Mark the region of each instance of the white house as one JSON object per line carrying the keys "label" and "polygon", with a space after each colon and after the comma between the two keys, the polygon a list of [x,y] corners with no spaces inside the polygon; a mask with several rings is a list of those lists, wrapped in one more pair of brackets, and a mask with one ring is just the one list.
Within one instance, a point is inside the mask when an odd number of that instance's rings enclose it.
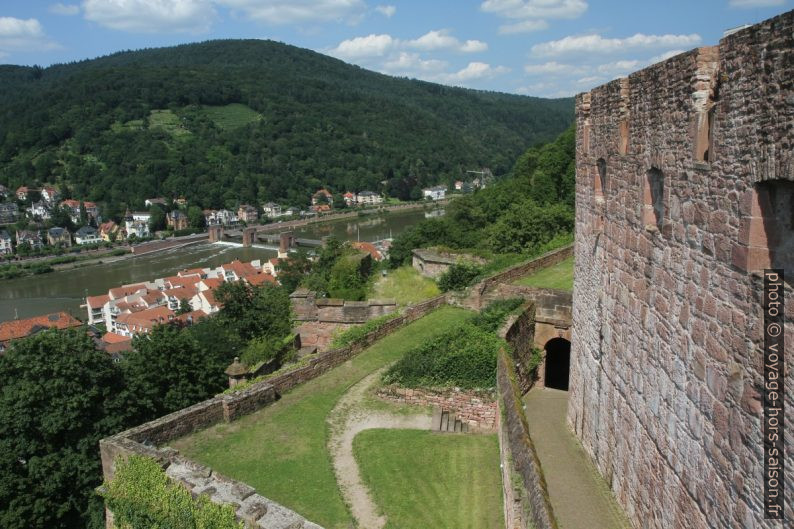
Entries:
{"label": "white house", "polygon": [[51,205],[55,204],[60,197],[60,193],[52,186],[44,186],[41,191],[41,197],[47,204]]}
{"label": "white house", "polygon": [[362,191],[356,195],[356,203],[359,204],[369,205],[382,203],[383,199],[380,195],[374,192],[370,191]]}
{"label": "white house", "polygon": [[423,196],[425,199],[436,200],[441,200],[445,198],[446,190],[447,190],[445,186],[436,186],[432,187],[423,189]]}
{"label": "white house", "polygon": [[42,201],[37,202],[33,203],[28,211],[30,217],[37,217],[42,220],[49,220],[51,216],[50,210],[46,202]]}
{"label": "white house", "polygon": [[96,244],[102,242],[102,240],[98,233],[96,229],[90,226],[83,226],[74,234],[75,242],[79,245]]}
{"label": "white house", "polygon": [[284,215],[281,205],[277,204],[273,202],[267,202],[262,207],[264,215],[269,218],[275,218],[280,217]]}
{"label": "white house", "polygon": [[12,242],[12,238],[8,232],[4,230],[0,230],[0,255],[10,255],[13,251]]}

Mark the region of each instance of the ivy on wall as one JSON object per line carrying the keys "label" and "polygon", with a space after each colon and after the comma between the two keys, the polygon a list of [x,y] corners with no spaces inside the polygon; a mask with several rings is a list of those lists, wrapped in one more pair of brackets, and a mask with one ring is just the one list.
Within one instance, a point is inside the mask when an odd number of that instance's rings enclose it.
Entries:
{"label": "ivy on wall", "polygon": [[170,480],[156,460],[141,456],[133,455],[125,460],[117,460],[115,478],[111,481],[105,483],[101,493],[108,508],[113,512],[116,529],[244,529],[244,524],[237,521],[232,506],[215,504],[206,496],[202,495],[194,500],[188,490]]}

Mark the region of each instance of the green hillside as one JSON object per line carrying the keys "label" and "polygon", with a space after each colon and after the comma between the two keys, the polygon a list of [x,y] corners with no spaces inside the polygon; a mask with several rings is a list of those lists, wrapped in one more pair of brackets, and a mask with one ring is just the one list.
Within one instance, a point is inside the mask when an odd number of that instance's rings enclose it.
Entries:
{"label": "green hillside", "polygon": [[488,167],[497,175],[507,172],[518,155],[528,147],[551,140],[573,121],[572,99],[546,99],[461,89],[374,73],[315,52],[270,41],[229,40],[120,53],[97,59],[45,68],[0,66],[0,183],[12,188],[48,182],[60,184],[66,195],[99,202],[112,217],[128,205],[138,208],[146,197],[183,195],[201,207],[227,207],[236,203],[278,200],[298,205],[308,202],[308,193],[324,185],[335,191],[373,189],[404,199],[412,198],[422,186],[449,182],[464,175],[466,170]]}

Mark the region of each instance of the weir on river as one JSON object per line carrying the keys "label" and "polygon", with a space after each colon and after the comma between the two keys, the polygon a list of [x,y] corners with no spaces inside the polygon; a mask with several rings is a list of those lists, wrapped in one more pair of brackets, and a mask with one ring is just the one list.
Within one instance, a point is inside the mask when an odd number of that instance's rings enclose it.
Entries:
{"label": "weir on river", "polygon": [[[38,276],[32,276],[0,281],[0,321],[8,321],[16,317],[25,318],[63,310],[85,321],[86,315],[85,310],[80,308],[87,296],[105,294],[109,288],[172,275],[185,268],[218,266],[236,259],[248,261],[275,257],[277,248],[269,248],[267,244],[244,248],[233,244],[214,244],[203,243],[195,245],[66,270]],[[332,222],[291,228],[296,238],[321,241],[324,237],[332,236],[342,240],[370,242],[396,235],[425,218],[425,213],[422,209],[404,212],[394,212],[376,217],[353,218]]]}

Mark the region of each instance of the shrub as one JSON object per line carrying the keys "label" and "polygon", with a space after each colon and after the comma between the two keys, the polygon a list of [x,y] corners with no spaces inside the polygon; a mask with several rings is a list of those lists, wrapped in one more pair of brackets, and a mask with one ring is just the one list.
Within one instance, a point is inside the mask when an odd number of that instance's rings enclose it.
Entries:
{"label": "shrub", "polygon": [[459,290],[468,286],[479,276],[482,270],[478,265],[462,262],[451,265],[448,270],[441,275],[438,280],[439,288],[444,292],[452,290]]}
{"label": "shrub", "polygon": [[200,495],[194,500],[187,489],[171,481],[165,474],[159,464],[152,459],[132,454],[126,461],[117,460],[115,478],[110,482],[105,484],[102,494],[109,509],[113,512],[116,527],[134,529],[154,528],[167,529],[243,529],[244,525],[236,520],[234,509],[231,505],[216,505],[205,495]]}
{"label": "shrub", "polygon": [[370,320],[362,325],[350,328],[335,336],[330,344],[333,349],[345,347],[362,338],[368,334],[382,327],[383,325],[399,316],[399,313],[395,312]]}
{"label": "shrub", "polygon": [[431,341],[409,352],[384,373],[383,382],[390,384],[394,383],[407,387],[458,387],[466,389],[483,388],[492,388],[495,384],[496,364],[497,354],[500,348],[505,346],[505,342],[492,333],[486,331],[475,325],[467,323],[443,333]]}
{"label": "shrub", "polygon": [[487,332],[496,332],[504,322],[508,315],[523,304],[523,300],[519,298],[494,301],[473,318],[472,323]]}

